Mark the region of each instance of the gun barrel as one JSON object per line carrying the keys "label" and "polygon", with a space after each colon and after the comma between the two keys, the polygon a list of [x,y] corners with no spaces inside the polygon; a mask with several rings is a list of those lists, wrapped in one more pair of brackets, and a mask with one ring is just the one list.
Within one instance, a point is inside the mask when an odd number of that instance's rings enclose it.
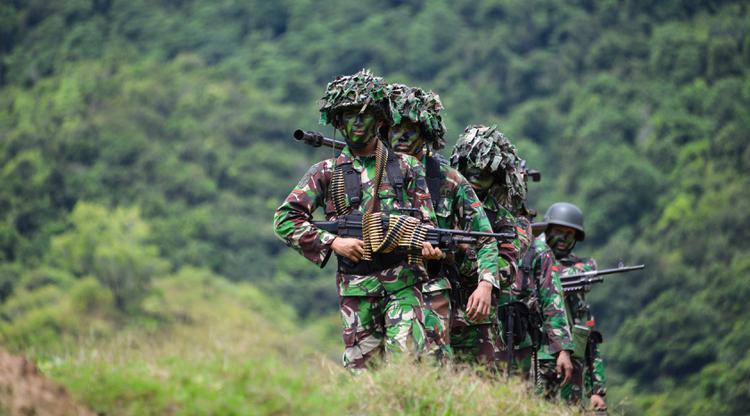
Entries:
{"label": "gun barrel", "polygon": [[318,147],[322,146],[331,147],[335,149],[340,150],[344,148],[346,144],[345,142],[323,136],[321,133],[312,131],[305,131],[298,129],[293,132],[293,136],[296,140],[305,142],[305,143],[314,147]]}
{"label": "gun barrel", "polygon": [[[434,228],[434,233],[443,233],[460,236],[479,237],[492,237],[500,239],[511,239],[517,236],[513,233],[492,233],[488,232],[468,231],[452,229],[448,229]],[[428,229],[428,235],[430,232]]]}

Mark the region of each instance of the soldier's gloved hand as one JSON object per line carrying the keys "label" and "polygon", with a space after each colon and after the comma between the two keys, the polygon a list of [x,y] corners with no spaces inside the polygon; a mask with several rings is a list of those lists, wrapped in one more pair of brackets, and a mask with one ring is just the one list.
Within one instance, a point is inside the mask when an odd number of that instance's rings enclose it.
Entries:
{"label": "soldier's gloved hand", "polygon": [[593,394],[590,399],[591,408],[594,410],[606,410],[607,408],[606,404],[603,397],[599,395],[595,394]]}
{"label": "soldier's gloved hand", "polygon": [[558,355],[556,362],[556,369],[557,373],[563,376],[562,384],[567,384],[572,378],[573,371],[573,367],[569,351],[563,349]]}
{"label": "soldier's gloved hand", "polygon": [[354,262],[359,262],[364,254],[364,241],[355,238],[337,237],[331,242],[331,247],[336,254],[345,257]]}
{"label": "soldier's gloved hand", "polygon": [[439,260],[444,259],[445,255],[438,247],[433,247],[429,242],[423,242],[422,251],[422,255],[424,259],[431,260]]}
{"label": "soldier's gloved hand", "polygon": [[484,319],[488,316],[490,311],[492,290],[493,289],[492,284],[486,281],[481,281],[469,298],[467,304],[467,317],[472,321],[480,321]]}

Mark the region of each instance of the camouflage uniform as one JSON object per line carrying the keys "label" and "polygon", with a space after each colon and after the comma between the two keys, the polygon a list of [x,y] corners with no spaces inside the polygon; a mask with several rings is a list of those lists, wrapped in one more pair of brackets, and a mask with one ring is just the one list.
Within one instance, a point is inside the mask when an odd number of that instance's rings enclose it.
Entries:
{"label": "camouflage uniform", "polygon": [[[349,274],[338,270],[336,277],[343,327],[344,352],[343,361],[346,367],[355,370],[364,369],[373,357],[381,355],[384,351],[421,353],[425,346],[425,333],[422,312],[424,306],[420,288],[427,276],[423,266],[409,264],[405,259],[392,267],[365,275]],[[311,222],[313,212],[319,207],[323,207],[327,220],[334,220],[337,216],[331,190],[331,182],[336,167],[349,162],[360,177],[362,199],[356,210],[364,213],[367,207],[379,206],[379,212],[396,212],[400,208],[414,208],[420,213],[424,225],[434,225],[435,217],[424,177],[424,169],[416,159],[405,155],[396,155],[403,177],[403,200],[407,206],[401,206],[395,190],[387,175],[383,174],[377,191],[378,199],[374,198],[374,180],[376,176],[375,156],[357,157],[346,146],[337,158],[325,160],[312,166],[278,209],[274,218],[275,232],[288,245],[316,264],[323,265],[332,253],[331,245],[336,236],[314,226]],[[321,122],[329,122],[335,115],[336,103],[373,105],[385,85],[380,78],[374,77],[365,70],[353,76],[338,78],[327,86],[327,94],[321,107]],[[345,195],[347,206],[352,207],[352,201]]]}
{"label": "camouflage uniform", "polygon": [[[586,357],[581,357],[580,351],[585,353],[585,346],[576,346],[577,354],[573,354],[574,366],[574,373],[572,382],[562,386],[560,392],[561,398],[569,402],[576,403],[580,402],[583,395],[581,388],[585,389],[586,398],[594,394],[604,397],[606,393],[606,379],[603,362],[599,350],[594,344],[591,363],[586,365]],[[585,297],[585,291],[565,293],[565,301],[569,322],[573,325],[586,327],[591,331],[595,330],[595,321]],[[580,258],[571,253],[557,261],[561,264],[561,276],[568,276],[585,272],[596,270],[597,266],[593,258]]]}
{"label": "camouflage uniform", "polygon": [[[494,369],[498,354],[497,306],[500,289],[493,292],[490,314],[483,321],[471,321],[466,313],[468,299],[481,279],[477,276],[478,267],[481,263],[481,254],[470,248],[460,262],[459,276],[460,286],[454,295],[459,305],[454,314],[451,338],[451,343],[459,359],[465,361],[484,361]],[[460,137],[452,152],[451,165],[461,170],[473,167],[480,169],[489,168],[499,177],[513,175],[512,166],[508,164],[507,154],[504,153],[507,141],[495,127],[469,126]],[[482,203],[494,232],[513,232],[514,218],[505,207],[503,202],[512,191],[496,183],[487,194]],[[513,241],[498,241],[497,269],[499,280],[493,286],[499,289],[508,286],[513,279],[517,277],[516,261],[518,253]]]}
{"label": "camouflage uniform", "polygon": [[[486,232],[493,232],[489,222],[473,189],[465,178],[438,155],[430,156],[425,155],[424,163],[427,168],[427,156],[439,162],[439,173],[441,178],[439,195],[430,195],[435,203],[438,228],[457,229]],[[389,104],[395,126],[403,120],[410,120],[418,125],[425,142],[435,151],[445,146],[445,129],[440,116],[442,105],[438,95],[401,84],[392,84],[389,89]],[[430,275],[430,280],[422,285],[422,291],[426,307],[424,315],[428,339],[438,346],[437,352],[444,357],[453,357],[450,340],[451,318],[451,285],[446,274],[446,268],[433,265],[438,270]],[[494,239],[486,237],[477,240],[478,274],[480,280],[486,280],[498,288],[497,267],[498,249]],[[444,261],[451,263],[455,261],[452,257]]]}
{"label": "camouflage uniform", "polygon": [[[555,357],[560,351],[565,350],[573,351],[574,347],[564,304],[562,286],[560,280],[560,267],[542,235],[533,240],[532,245],[534,253],[527,271],[523,259],[530,254],[525,253],[519,264],[521,278],[517,279],[512,286],[512,293],[514,298],[524,300],[533,312],[540,304],[543,317],[542,345],[538,353],[539,369],[537,391],[548,398],[556,397],[558,388]],[[532,363],[528,360],[532,355],[530,338],[520,345],[517,357],[523,368],[530,368]],[[539,288],[539,299],[537,299],[536,291],[537,283]]]}

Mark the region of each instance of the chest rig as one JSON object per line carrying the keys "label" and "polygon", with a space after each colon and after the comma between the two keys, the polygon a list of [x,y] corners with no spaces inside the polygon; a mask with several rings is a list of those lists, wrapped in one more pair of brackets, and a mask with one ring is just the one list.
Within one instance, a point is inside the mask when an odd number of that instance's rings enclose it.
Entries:
{"label": "chest rig", "polygon": [[[363,200],[362,193],[361,174],[353,167],[353,160],[342,163],[336,163],[331,181],[331,196],[337,217],[342,217],[352,215],[362,215],[358,212]],[[366,212],[381,212],[381,207],[378,193],[383,173],[388,176],[388,180],[394,190],[396,199],[400,208],[405,208],[406,201],[404,197],[404,179],[399,160],[395,154],[385,146],[378,144],[375,160],[375,176],[373,184],[373,196],[371,202],[366,208]],[[338,256],[338,270],[345,274],[368,275],[395,266],[407,258],[405,254],[392,252],[388,253],[371,253],[366,249],[366,258],[356,263],[343,256]]]}

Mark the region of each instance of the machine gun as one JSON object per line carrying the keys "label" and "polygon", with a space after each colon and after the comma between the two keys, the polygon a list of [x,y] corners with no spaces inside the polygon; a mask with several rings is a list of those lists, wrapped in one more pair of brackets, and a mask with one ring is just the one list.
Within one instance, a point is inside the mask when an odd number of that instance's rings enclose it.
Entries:
{"label": "machine gun", "polygon": [[[424,241],[430,243],[433,247],[437,247],[443,250],[454,250],[458,244],[468,244],[472,245],[476,244],[478,239],[482,237],[491,237],[503,240],[510,240],[516,238],[515,233],[497,233],[466,231],[453,229],[435,228],[430,228],[418,225],[425,234]],[[311,221],[315,226],[326,231],[339,236],[352,238],[363,239],[363,230],[367,228],[366,225],[363,229],[363,217],[361,213],[357,212],[339,218],[334,221]],[[397,222],[399,215],[394,216],[382,215],[381,222],[382,230],[389,230],[392,221]],[[421,253],[421,246],[418,252],[412,253],[417,254]]]}
{"label": "machine gun", "polygon": [[[526,160],[522,159],[520,161],[520,168],[523,174],[524,180],[527,186],[530,179],[533,182],[540,182],[541,178],[541,171],[533,169],[529,169],[527,166]],[[536,209],[526,207],[526,202],[524,202],[523,210],[525,210],[525,215],[530,218],[535,218],[538,214]]]}
{"label": "machine gun", "polygon": [[624,266],[621,262],[620,265],[616,268],[589,271],[587,272],[561,277],[562,286],[565,293],[587,291],[591,284],[604,282],[604,275],[629,272],[645,268],[644,264],[633,266]]}
{"label": "machine gun", "polygon": [[322,146],[331,147],[337,150],[345,148],[346,142],[337,140],[323,136],[321,132],[306,131],[298,129],[294,131],[293,136],[296,140],[303,142],[314,147],[320,147]]}

